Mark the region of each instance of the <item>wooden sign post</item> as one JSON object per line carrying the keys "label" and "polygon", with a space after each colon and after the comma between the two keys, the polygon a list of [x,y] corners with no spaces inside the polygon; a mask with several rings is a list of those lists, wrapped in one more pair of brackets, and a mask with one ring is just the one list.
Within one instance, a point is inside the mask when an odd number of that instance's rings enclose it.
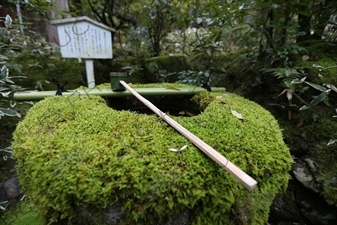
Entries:
{"label": "wooden sign post", "polygon": [[97,22],[85,16],[83,17],[70,18],[64,19],[51,21],[51,24],[55,24],[57,27],[62,57],[67,58],[72,58],[85,59],[86,64],[86,68],[87,78],[88,87],[91,88],[95,86],[93,59],[105,59],[112,58],[113,54],[112,49],[113,45],[111,32],[115,32],[114,29],[103,24]]}

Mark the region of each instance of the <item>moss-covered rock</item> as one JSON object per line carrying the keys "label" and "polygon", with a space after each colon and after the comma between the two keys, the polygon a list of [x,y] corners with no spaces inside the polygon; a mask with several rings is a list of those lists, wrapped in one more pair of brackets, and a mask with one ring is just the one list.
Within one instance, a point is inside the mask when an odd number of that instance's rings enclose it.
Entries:
{"label": "moss-covered rock", "polygon": [[[332,107],[321,105],[322,106],[311,108],[313,109],[300,111],[293,115],[293,119],[288,121],[284,121],[281,125],[284,130],[285,141],[292,148],[293,146],[306,144],[306,145],[310,146],[305,153],[306,155],[310,155],[318,164],[317,168],[318,174],[315,174],[315,178],[313,182],[319,183],[321,194],[324,199],[331,205],[337,206],[337,164],[336,160],[337,156],[337,144],[327,145],[330,139],[337,139],[337,120],[333,118],[335,111]],[[311,167],[310,172],[315,173]]]}
{"label": "moss-covered rock", "polygon": [[181,55],[172,55],[168,56],[161,56],[150,58],[145,60],[143,68],[145,77],[151,82],[174,82],[177,80],[178,76],[178,72],[186,70],[190,69],[189,68],[185,56]]}
{"label": "moss-covered rock", "polygon": [[[75,223],[76,208],[83,208],[98,214],[111,205],[122,205],[125,215],[118,224],[161,224],[187,208],[194,213],[190,223],[199,225],[228,224],[265,224],[268,219],[269,208],[275,195],[287,187],[292,160],[288,149],[283,141],[281,132],[275,119],[265,110],[255,103],[230,93],[204,93],[193,96],[192,101],[204,109],[201,114],[191,117],[175,117],[177,121],[258,181],[258,187],[252,191],[248,191],[232,176],[210,159],[176,131],[159,118],[153,115],[138,114],[130,111],[119,111],[109,108],[103,99],[97,96],[50,97],[33,106],[23,121],[19,123],[14,134],[14,154],[18,162],[17,170],[24,190],[36,200],[39,211],[45,218],[53,221],[60,220],[69,220]],[[171,148],[179,148],[185,145],[189,145],[180,155],[169,150]],[[241,120],[231,114],[232,109],[243,115],[245,120]]]}
{"label": "moss-covered rock", "polygon": [[332,84],[337,85],[337,77],[336,75],[337,71],[337,67],[336,62],[337,58],[335,53],[337,49],[337,46],[321,41],[312,40],[301,43],[301,46],[305,47],[308,51],[309,59],[305,60],[300,59],[295,63],[297,67],[305,67],[309,69],[308,78],[311,82],[319,84]]}
{"label": "moss-covered rock", "polygon": [[319,181],[323,188],[322,194],[325,200],[331,205],[337,206],[337,163],[336,159],[337,155],[337,144],[330,145],[326,145],[330,139],[336,139],[337,137],[336,133],[337,127],[337,121],[333,120],[330,118],[323,118],[316,123],[311,125],[306,128],[307,133],[313,133],[312,137],[316,140],[316,144],[313,146],[315,151],[313,152],[313,156],[318,160],[319,166]]}

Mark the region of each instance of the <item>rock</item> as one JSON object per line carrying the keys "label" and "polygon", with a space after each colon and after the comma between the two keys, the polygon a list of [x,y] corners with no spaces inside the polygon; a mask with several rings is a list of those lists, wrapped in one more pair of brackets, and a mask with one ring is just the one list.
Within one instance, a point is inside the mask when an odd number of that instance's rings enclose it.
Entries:
{"label": "rock", "polygon": [[189,224],[189,222],[191,218],[192,214],[191,210],[186,209],[179,213],[174,216],[172,220],[168,222],[163,224],[158,224],[161,225],[185,225]]}
{"label": "rock", "polygon": [[308,156],[303,156],[303,157],[296,161],[296,162],[293,166],[293,167],[292,171],[296,179],[305,187],[317,193],[319,193],[322,191],[322,187],[321,182],[318,176],[318,173],[317,164],[313,159]]}
{"label": "rock", "polygon": [[[116,205],[111,206],[104,210],[103,215],[103,223],[106,224],[113,225],[117,225],[126,215],[124,211],[123,210],[121,205],[116,204]],[[189,222],[191,218],[192,213],[190,209],[186,209],[173,216],[174,217],[170,220],[162,223],[156,223],[152,225],[187,225]],[[76,217],[77,224],[95,223],[99,223],[100,220],[98,215],[93,212],[89,212],[85,209],[81,207],[79,207],[76,211],[77,219]]]}
{"label": "rock", "polygon": [[[125,216],[125,214],[122,209],[122,206],[117,204],[109,207],[103,211],[102,216],[103,214],[103,223],[105,224],[114,225],[119,223]],[[100,220],[98,215],[94,212],[90,212],[86,209],[82,207],[78,207],[76,211],[76,220],[77,224],[98,223],[99,223]]]}
{"label": "rock", "polygon": [[[277,122],[265,109],[253,102],[231,93],[225,94],[205,92],[194,96],[190,101],[198,105],[203,112],[197,116],[177,118],[180,124],[193,133],[201,135],[203,140],[231,159],[235,164],[252,175],[259,182],[259,186],[252,195],[228,173],[206,157],[204,153],[190,143],[182,158],[168,150],[172,148],[179,148],[187,144],[187,140],[156,116],[109,108],[100,96],[70,96],[66,98],[57,96],[43,100],[33,106],[25,118],[17,127],[13,135],[13,145],[20,181],[34,197],[44,192],[47,199],[36,198],[35,206],[41,214],[46,215],[44,219],[66,220],[75,216],[77,206],[82,208],[102,221],[111,219],[111,223],[120,219],[123,212],[117,208],[112,213],[112,220],[106,207],[116,204],[122,205],[125,215],[118,223],[143,225],[163,223],[164,225],[192,223],[205,224],[231,224],[236,216],[249,224],[265,224],[268,219],[269,207],[272,203],[274,196],[287,186],[289,175],[293,161],[288,148],[285,144]],[[243,122],[231,113],[233,108],[245,118]],[[184,211],[188,206],[193,216]],[[169,88],[174,88],[173,84],[169,84]],[[175,101],[181,101],[180,95]],[[168,221],[173,217],[173,222]]]}
{"label": "rock", "polygon": [[103,215],[103,219],[106,224],[117,224],[125,215],[124,211],[122,210],[122,206],[118,205],[110,207],[109,208],[105,210]]}
{"label": "rock", "polygon": [[3,188],[3,183],[0,183],[0,202],[6,201],[8,199],[6,194],[5,191],[4,186]]}
{"label": "rock", "polygon": [[294,190],[296,202],[303,217],[308,221],[307,224],[324,225],[337,224],[337,215],[336,208],[328,205],[319,195],[312,192],[300,186],[295,190]]}
{"label": "rock", "polygon": [[22,192],[18,177],[19,176],[15,175],[8,180],[0,184],[0,201],[6,201],[10,199],[18,197]]}
{"label": "rock", "polygon": [[296,224],[321,225],[337,224],[337,213],[336,208],[327,204],[324,199],[317,194],[310,190],[305,188],[301,183],[295,180],[291,180],[287,189],[286,193],[279,195],[275,198],[273,203],[270,209],[270,215],[268,223],[271,225],[294,225]]}
{"label": "rock", "polygon": [[289,186],[286,192],[278,195],[274,200],[273,203],[270,208],[270,215],[269,222],[271,222],[274,224],[279,224],[280,221],[288,221],[299,222],[303,220],[299,209],[295,201],[293,193],[293,188],[297,188],[294,183],[296,182],[291,181],[290,180],[289,185]]}
{"label": "rock", "polygon": [[293,143],[290,148],[290,150],[291,154],[298,157],[303,156],[303,155],[308,154],[309,150],[310,150],[310,146],[307,141],[306,141],[301,137],[295,137]]}

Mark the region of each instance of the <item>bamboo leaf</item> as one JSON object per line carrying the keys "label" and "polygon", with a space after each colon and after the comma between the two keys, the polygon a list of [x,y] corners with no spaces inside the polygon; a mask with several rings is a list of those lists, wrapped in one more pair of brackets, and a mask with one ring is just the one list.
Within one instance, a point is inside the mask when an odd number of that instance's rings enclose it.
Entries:
{"label": "bamboo leaf", "polygon": [[300,110],[303,110],[308,109],[314,106],[315,106],[321,102],[327,97],[331,90],[327,90],[326,92],[323,92],[315,98],[307,105],[301,107]]}
{"label": "bamboo leaf", "polygon": [[284,89],[278,96],[278,97],[282,95],[287,92],[288,89]]}
{"label": "bamboo leaf", "polygon": [[329,90],[324,87],[320,85],[315,84],[310,82],[305,81],[303,82],[314,88],[320,91],[325,92],[326,92],[327,90]]}
{"label": "bamboo leaf", "polygon": [[329,140],[329,142],[327,144],[328,146],[334,144],[336,141],[337,143],[337,139],[333,139]]}
{"label": "bamboo leaf", "polygon": [[295,93],[292,94],[299,99],[303,104],[308,105],[310,104],[307,102],[298,95]]}
{"label": "bamboo leaf", "polygon": [[334,85],[328,84],[323,84],[323,85],[336,92],[337,94],[337,89]]}
{"label": "bamboo leaf", "polygon": [[312,107],[315,106],[326,98],[330,92],[330,90],[329,90],[325,92],[323,92],[319,95],[313,100],[311,101],[309,105]]}
{"label": "bamboo leaf", "polygon": [[302,106],[299,110],[304,110],[312,108],[311,107],[307,105]]}

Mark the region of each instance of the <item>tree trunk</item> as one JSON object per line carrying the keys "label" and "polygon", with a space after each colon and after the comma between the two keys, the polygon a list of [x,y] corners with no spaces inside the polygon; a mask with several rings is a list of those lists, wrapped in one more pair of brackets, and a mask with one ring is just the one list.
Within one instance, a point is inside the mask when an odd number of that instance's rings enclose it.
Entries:
{"label": "tree trunk", "polygon": [[[68,13],[69,11],[68,0],[55,0],[53,10],[49,12],[49,19],[52,20],[58,19],[62,19],[62,15],[66,15],[67,18],[70,18],[70,15]],[[59,40],[58,35],[57,28],[55,25],[51,25],[48,20],[46,26],[46,33],[47,33],[46,37],[47,41],[51,42],[52,43],[59,44]]]}
{"label": "tree trunk", "polygon": [[321,40],[324,33],[324,30],[327,25],[330,18],[332,14],[335,9],[334,6],[333,1],[329,0],[322,1],[324,2],[319,3],[319,7],[317,6],[318,9],[316,17],[317,17],[317,24],[318,25],[314,26],[314,31],[313,38],[316,40]]}
{"label": "tree trunk", "polygon": [[298,21],[299,27],[298,31],[297,42],[300,42],[312,39],[311,33],[311,20],[312,16],[307,16],[300,14],[298,16]]}

